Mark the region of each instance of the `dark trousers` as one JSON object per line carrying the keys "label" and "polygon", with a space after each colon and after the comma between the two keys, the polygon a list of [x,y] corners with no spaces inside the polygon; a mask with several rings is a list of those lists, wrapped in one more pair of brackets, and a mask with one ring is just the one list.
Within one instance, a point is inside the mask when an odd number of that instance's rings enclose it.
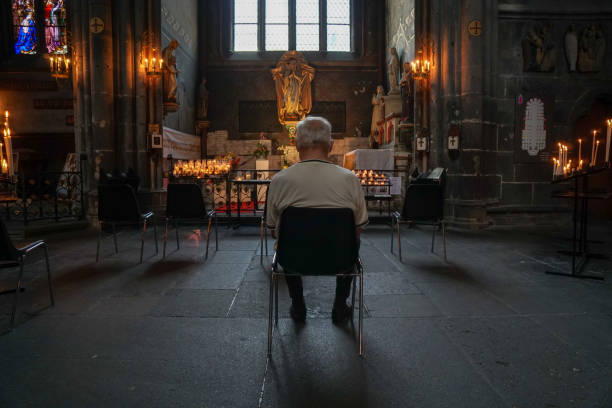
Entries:
{"label": "dark trousers", "polygon": [[[334,302],[339,304],[345,301],[350,294],[352,280],[353,276],[338,276],[336,284],[336,293]],[[298,303],[298,304],[303,302],[303,288],[301,276],[292,276],[286,275],[286,281],[292,301]],[[352,274],[352,271],[348,272]]]}
{"label": "dark trousers", "polygon": [[[335,301],[334,301],[335,304],[340,304],[346,301],[350,294],[352,280],[354,276],[337,276]],[[287,285],[292,302],[300,303],[304,303],[303,294],[303,288],[301,276],[293,276],[285,275]],[[360,240],[357,240],[357,249],[359,252],[360,244]],[[343,273],[354,273],[353,269]]]}

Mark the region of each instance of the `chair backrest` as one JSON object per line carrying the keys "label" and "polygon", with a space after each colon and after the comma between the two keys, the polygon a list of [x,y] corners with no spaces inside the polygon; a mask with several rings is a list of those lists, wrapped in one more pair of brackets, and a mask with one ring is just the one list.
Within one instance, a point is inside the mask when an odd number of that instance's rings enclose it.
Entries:
{"label": "chair backrest", "polygon": [[141,213],[137,197],[132,187],[127,184],[105,184],[98,186],[98,217],[100,221],[114,222],[131,221],[139,222]]}
{"label": "chair backrest", "polygon": [[348,271],[354,266],[358,256],[358,252],[353,210],[346,208],[320,208],[288,207],[283,212],[281,218],[277,250],[279,264],[289,273],[297,273],[305,275],[331,275]]}
{"label": "chair backrest", "polygon": [[198,218],[203,216],[206,214],[206,210],[200,186],[196,184],[185,184],[173,183],[168,185],[167,190],[167,196],[166,215],[168,216],[180,218]]}
{"label": "chair backrest", "polygon": [[0,219],[0,261],[14,261],[18,260],[19,255],[19,251],[15,248],[11,240],[6,227],[4,221]]}
{"label": "chair backrest", "polygon": [[402,213],[402,218],[417,221],[436,221],[443,218],[444,206],[444,195],[446,176],[446,169],[441,168],[437,168],[432,171],[419,178],[407,186]]}

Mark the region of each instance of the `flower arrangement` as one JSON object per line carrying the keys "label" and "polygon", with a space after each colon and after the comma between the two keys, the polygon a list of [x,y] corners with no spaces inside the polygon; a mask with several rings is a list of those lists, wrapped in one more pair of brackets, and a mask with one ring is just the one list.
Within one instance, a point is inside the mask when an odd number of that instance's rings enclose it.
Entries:
{"label": "flower arrangement", "polygon": [[262,143],[258,143],[253,153],[256,159],[267,159],[268,156],[270,152],[269,151],[267,147],[267,146]]}
{"label": "flower arrangement", "polygon": [[282,145],[278,147],[278,150],[282,152],[281,163],[282,170],[283,169],[287,168],[294,164],[293,162],[288,159],[288,154],[291,149],[292,148],[288,145]]}
{"label": "flower arrangement", "polygon": [[229,161],[230,165],[232,169],[237,168],[241,160],[241,158],[236,156],[233,152],[229,152],[225,157],[226,160]]}

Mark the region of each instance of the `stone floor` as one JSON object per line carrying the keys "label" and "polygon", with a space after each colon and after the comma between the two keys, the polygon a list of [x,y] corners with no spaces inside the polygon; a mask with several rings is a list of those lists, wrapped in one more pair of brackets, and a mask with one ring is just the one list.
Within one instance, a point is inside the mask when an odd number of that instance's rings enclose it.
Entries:
{"label": "stone floor", "polygon": [[[58,303],[49,309],[42,262],[29,265],[16,330],[0,335],[0,407],[101,407],[120,406],[173,407],[612,407],[612,275],[609,261],[592,261],[585,269],[606,276],[606,281],[589,281],[544,274],[548,270],[567,270],[569,262],[555,251],[570,246],[565,228],[493,228],[481,231],[449,231],[448,236],[448,264],[440,257],[441,242],[437,239],[435,253],[429,253],[430,232],[427,228],[402,230],[403,262],[389,252],[388,228],[373,225],[363,234],[361,254],[365,264],[364,358],[358,356],[355,327],[334,327],[329,316],[334,290],[334,278],[307,278],[304,285],[309,317],[302,327],[288,319],[288,297],[282,284],[280,305],[281,317],[270,362],[266,357],[268,272],[260,266],[257,228],[220,229],[220,250],[203,261],[199,247],[201,236],[197,228],[182,228],[180,250],[170,241],[167,259],[155,256],[152,238],[145,243],[145,262],[138,264],[138,232],[129,229],[119,233],[120,254],[113,254],[111,237],[103,241],[103,261],[95,263],[96,234],[90,230],[45,236],[49,243]],[[0,296],[0,331],[7,328],[12,295]],[[13,285],[14,271],[1,271],[0,287]],[[594,235],[610,239],[611,224],[596,226]],[[592,246],[612,256],[612,245]]]}

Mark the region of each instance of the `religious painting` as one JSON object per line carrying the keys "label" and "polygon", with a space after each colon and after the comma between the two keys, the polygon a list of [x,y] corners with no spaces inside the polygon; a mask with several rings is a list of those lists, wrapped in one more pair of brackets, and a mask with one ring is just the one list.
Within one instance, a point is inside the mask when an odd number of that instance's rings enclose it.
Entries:
{"label": "religious painting", "polygon": [[515,163],[526,163],[549,162],[551,147],[554,143],[554,138],[552,134],[552,121],[554,109],[552,97],[532,94],[522,94],[517,96],[516,103],[515,138]]}
{"label": "religious painting", "polygon": [[53,54],[65,54],[68,52],[66,28],[66,8],[64,4],[64,0],[45,0],[44,16],[45,26],[45,42],[48,53]]}
{"label": "religious painting", "polygon": [[14,50],[15,54],[36,54],[37,42],[36,21],[34,2],[30,0],[13,0],[12,5],[12,11],[14,39]]}

